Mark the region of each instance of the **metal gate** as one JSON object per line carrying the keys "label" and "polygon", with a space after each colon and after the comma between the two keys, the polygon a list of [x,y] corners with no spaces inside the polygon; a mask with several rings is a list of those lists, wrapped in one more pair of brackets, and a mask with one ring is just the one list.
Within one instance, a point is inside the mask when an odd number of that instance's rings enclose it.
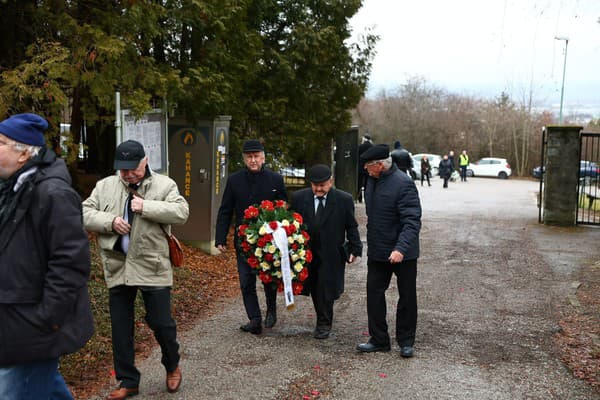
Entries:
{"label": "metal gate", "polygon": [[577,188],[577,200],[576,223],[587,225],[600,225],[600,188],[599,184],[600,174],[600,133],[590,133],[582,132],[580,138],[580,155],[579,176]]}
{"label": "metal gate", "polygon": [[[539,183],[538,206],[539,211],[538,218],[538,222],[543,224],[543,186],[545,178],[545,164],[547,143],[546,136],[546,128],[544,127],[542,131],[541,160],[538,173],[539,173],[539,177],[540,185]],[[534,175],[537,173],[534,169]]]}

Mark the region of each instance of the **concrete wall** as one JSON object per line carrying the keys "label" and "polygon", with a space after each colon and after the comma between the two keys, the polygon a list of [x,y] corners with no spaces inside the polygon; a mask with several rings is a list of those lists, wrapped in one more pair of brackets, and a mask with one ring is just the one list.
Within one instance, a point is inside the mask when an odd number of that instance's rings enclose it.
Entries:
{"label": "concrete wall", "polygon": [[572,226],[576,224],[577,193],[577,185],[580,155],[580,133],[583,128],[578,126],[548,126],[546,134],[547,144],[543,200],[543,220],[545,224],[553,225]]}

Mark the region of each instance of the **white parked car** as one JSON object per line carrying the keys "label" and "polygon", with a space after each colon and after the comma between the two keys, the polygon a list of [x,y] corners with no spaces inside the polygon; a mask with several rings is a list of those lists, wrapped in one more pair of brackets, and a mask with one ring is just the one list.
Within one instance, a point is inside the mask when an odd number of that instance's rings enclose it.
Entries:
{"label": "white parked car", "polygon": [[512,173],[511,167],[505,158],[483,158],[473,163],[469,163],[467,170],[467,177],[497,177],[501,179],[507,179]]}
{"label": "white parked car", "polygon": [[413,164],[414,171],[416,175],[416,179],[421,180],[421,161],[423,156],[427,156],[428,159],[431,166],[431,176],[433,177],[439,175],[439,164],[442,159],[442,156],[434,154],[425,153],[413,154],[412,156],[414,163]]}

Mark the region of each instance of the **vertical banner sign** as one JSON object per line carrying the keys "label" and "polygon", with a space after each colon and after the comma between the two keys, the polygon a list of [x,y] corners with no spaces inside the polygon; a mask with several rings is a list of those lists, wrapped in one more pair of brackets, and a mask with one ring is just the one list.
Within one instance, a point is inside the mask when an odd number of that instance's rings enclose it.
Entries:
{"label": "vertical banner sign", "polygon": [[[192,153],[189,149],[184,152],[185,161],[184,166],[185,164],[184,189],[183,194],[188,200],[191,196],[192,182]],[[178,132],[180,139],[182,143],[185,147],[192,147],[196,142],[196,137],[195,132],[189,129],[185,129]]]}
{"label": "vertical banner sign", "polygon": [[221,184],[222,180],[226,178],[227,158],[226,135],[227,133],[226,129],[222,127],[218,127],[216,134],[216,139],[217,147],[216,145],[215,164],[215,195],[219,195],[221,191]]}

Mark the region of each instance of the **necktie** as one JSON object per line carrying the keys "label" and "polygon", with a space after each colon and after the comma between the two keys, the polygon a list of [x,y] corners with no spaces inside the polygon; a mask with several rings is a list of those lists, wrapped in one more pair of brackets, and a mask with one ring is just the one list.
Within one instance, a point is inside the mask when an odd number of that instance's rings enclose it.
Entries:
{"label": "necktie", "polygon": [[[125,206],[125,210],[124,217],[130,225],[132,224],[135,214],[131,208],[131,202],[133,198],[133,193],[129,192]],[[127,254],[130,240],[129,234],[121,236],[121,246],[124,253]],[[133,190],[137,190],[139,185],[135,184],[129,184],[129,187],[133,189]]]}
{"label": "necktie", "polygon": [[[131,225],[133,221],[135,214],[131,207],[131,202],[133,198],[133,194],[131,191],[128,196],[127,203],[126,202],[127,212],[127,219],[129,224]],[[129,184],[129,187],[134,190],[137,190],[138,186],[137,184]]]}
{"label": "necktie", "polygon": [[318,204],[315,216],[316,221],[319,223],[320,223],[324,212],[324,207],[325,209],[323,202],[324,201],[324,197],[320,196],[317,197],[318,201]]}

